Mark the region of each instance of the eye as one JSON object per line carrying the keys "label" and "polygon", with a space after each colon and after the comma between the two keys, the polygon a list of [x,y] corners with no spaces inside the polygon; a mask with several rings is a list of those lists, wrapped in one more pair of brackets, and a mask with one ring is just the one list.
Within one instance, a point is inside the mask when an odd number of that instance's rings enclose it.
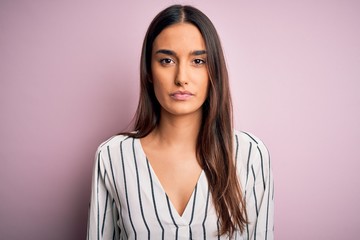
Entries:
{"label": "eye", "polygon": [[194,59],[193,62],[195,65],[202,65],[206,63],[205,60],[201,59]]}
{"label": "eye", "polygon": [[164,59],[160,59],[159,62],[163,65],[167,65],[175,63],[172,59],[168,58],[162,58]]}

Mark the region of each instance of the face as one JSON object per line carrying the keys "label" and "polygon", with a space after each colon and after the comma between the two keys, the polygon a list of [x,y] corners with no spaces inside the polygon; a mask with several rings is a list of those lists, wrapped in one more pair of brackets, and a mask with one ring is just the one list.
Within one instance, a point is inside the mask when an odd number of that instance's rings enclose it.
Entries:
{"label": "face", "polygon": [[204,40],[199,30],[194,25],[186,23],[179,23],[165,28],[156,38],[153,45],[151,64],[153,86],[156,97],[162,107],[161,114],[181,115],[196,114],[202,114],[201,107],[206,99],[207,95],[209,78],[207,70],[206,55],[206,49]]}

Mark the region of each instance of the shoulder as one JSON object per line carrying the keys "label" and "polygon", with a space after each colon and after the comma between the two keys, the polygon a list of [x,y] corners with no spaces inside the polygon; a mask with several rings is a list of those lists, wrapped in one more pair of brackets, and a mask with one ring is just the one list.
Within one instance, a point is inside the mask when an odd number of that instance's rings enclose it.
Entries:
{"label": "shoulder", "polygon": [[120,148],[123,148],[125,152],[126,150],[128,153],[128,150],[131,145],[132,144],[123,144],[124,142],[128,143],[128,140],[133,139],[134,138],[126,135],[115,135],[106,140],[99,145],[96,152],[95,159],[95,167],[100,169],[101,172],[106,170],[112,168],[112,164],[115,168],[117,166],[114,166],[120,162],[115,159],[119,159],[121,155],[120,154]]}
{"label": "shoulder", "polygon": [[119,149],[120,145],[122,145],[122,141],[123,142],[127,140],[132,139],[134,138],[126,135],[115,135],[106,140],[99,145],[96,152],[98,156],[99,155],[106,156],[105,152],[106,153],[115,149]]}
{"label": "shoulder", "polygon": [[243,192],[246,204],[246,210],[248,217],[248,223],[249,232],[253,234],[253,236],[267,236],[271,237],[273,233],[274,195],[274,179],[270,159],[269,151],[261,139],[250,133],[246,132],[235,131],[235,142],[237,138],[237,146],[238,152],[236,160],[237,171],[240,185]]}
{"label": "shoulder", "polygon": [[264,144],[261,139],[256,136],[253,134],[248,132],[236,130],[234,130],[234,132],[235,140],[239,142],[240,143],[251,143],[257,145],[264,145]]}
{"label": "shoulder", "polygon": [[270,155],[268,150],[266,146],[263,141],[252,133],[242,131],[234,130],[234,137],[235,155],[236,161],[240,163],[240,166],[247,166],[247,168],[253,167],[256,169],[261,168],[266,169],[264,168],[270,169]]}
{"label": "shoulder", "polygon": [[268,151],[266,146],[262,140],[253,134],[248,132],[242,131],[234,130],[235,144],[249,145],[250,144],[255,147],[260,148],[261,151]]}

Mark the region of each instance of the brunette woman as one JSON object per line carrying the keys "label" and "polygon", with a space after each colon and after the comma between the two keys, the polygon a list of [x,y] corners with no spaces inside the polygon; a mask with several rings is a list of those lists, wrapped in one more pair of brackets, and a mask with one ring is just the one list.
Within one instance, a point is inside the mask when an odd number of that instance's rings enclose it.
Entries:
{"label": "brunette woman", "polygon": [[174,5],[160,12],[150,24],[143,43],[140,74],[141,88],[139,103],[135,118],[134,131],[120,134],[109,139],[98,148],[94,173],[88,227],[88,239],[259,239],[273,239],[273,223],[274,205],[273,182],[268,151],[262,142],[251,134],[234,130],[228,76],[222,49],[218,35],[211,21],[199,10],[190,6]]}

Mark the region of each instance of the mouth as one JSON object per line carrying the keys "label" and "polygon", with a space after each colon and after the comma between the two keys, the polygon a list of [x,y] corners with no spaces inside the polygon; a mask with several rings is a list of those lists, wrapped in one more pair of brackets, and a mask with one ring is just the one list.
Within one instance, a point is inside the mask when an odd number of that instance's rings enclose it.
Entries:
{"label": "mouth", "polygon": [[178,91],[171,93],[170,96],[172,98],[175,100],[180,101],[184,101],[189,99],[190,98],[194,96],[194,94],[188,91]]}

